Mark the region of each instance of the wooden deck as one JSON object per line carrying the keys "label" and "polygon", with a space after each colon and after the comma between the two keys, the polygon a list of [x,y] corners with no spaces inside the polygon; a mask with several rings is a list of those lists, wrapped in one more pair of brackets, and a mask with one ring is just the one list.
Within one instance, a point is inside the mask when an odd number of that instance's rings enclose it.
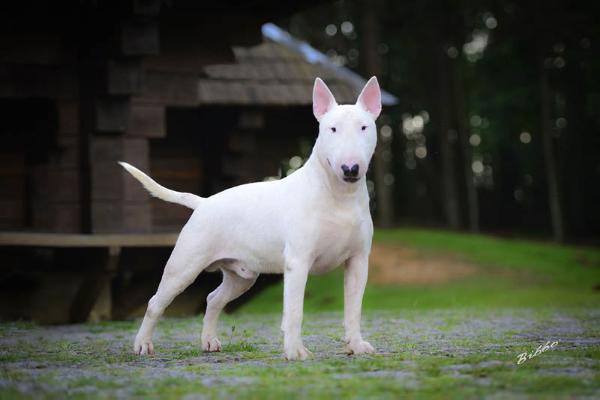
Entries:
{"label": "wooden deck", "polygon": [[63,248],[76,247],[80,248],[99,247],[171,247],[175,245],[178,235],[177,233],[135,234],[71,234],[49,233],[7,232],[0,232],[0,246],[19,246],[42,247],[58,247]]}
{"label": "wooden deck", "polygon": [[178,233],[134,234],[73,234],[51,233],[17,232],[0,232],[0,248],[19,247],[26,251],[32,248],[73,249],[88,249],[89,255],[81,263],[87,266],[84,271],[84,276],[69,307],[68,318],[64,318],[59,322],[76,322],[95,321],[103,319],[111,319],[113,315],[113,300],[112,283],[122,265],[121,258],[122,250],[128,248],[169,248],[174,246],[178,237]]}

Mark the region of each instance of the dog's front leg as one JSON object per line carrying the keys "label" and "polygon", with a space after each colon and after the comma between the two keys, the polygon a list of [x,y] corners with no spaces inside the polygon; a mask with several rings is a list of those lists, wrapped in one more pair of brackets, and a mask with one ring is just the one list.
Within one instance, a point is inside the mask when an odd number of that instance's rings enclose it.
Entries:
{"label": "dog's front leg", "polygon": [[371,344],[363,340],[360,327],[362,300],[368,276],[368,254],[351,257],[346,263],[344,279],[344,291],[345,313],[344,317],[345,333],[346,350],[348,354],[372,353],[375,351]]}
{"label": "dog's front leg", "polygon": [[303,360],[307,358],[311,353],[304,347],[301,336],[301,328],[303,316],[303,305],[305,289],[308,273],[310,267],[308,263],[294,258],[287,257],[284,273],[284,306],[282,323],[281,327],[284,335],[284,353],[287,360],[294,360],[298,359]]}

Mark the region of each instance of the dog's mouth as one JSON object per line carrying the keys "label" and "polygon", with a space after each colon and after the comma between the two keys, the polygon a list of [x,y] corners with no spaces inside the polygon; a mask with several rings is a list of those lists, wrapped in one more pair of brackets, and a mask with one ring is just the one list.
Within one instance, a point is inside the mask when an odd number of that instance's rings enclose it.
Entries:
{"label": "dog's mouth", "polygon": [[349,183],[353,183],[357,182],[360,178],[358,177],[344,177],[343,179],[344,181]]}

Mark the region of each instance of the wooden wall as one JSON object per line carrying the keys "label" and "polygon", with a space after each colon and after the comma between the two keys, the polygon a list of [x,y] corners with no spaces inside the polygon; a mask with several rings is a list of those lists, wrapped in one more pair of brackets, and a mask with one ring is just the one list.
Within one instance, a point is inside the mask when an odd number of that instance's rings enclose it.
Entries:
{"label": "wooden wall", "polygon": [[66,120],[77,117],[77,113],[66,110],[72,103],[60,109],[66,103],[60,102],[56,103],[42,98],[2,100],[0,106],[0,119],[4,122],[0,128],[0,140],[3,144],[0,150],[0,199],[2,206],[0,225],[5,230],[27,230],[65,232],[76,232],[80,230],[80,193],[79,146],[77,130],[70,127]]}
{"label": "wooden wall", "polygon": [[[124,159],[153,174],[167,185],[179,190],[212,194],[231,186],[276,173],[278,160],[273,161],[264,150],[269,144],[257,146],[265,129],[260,110],[251,112],[245,119],[240,117],[240,110],[232,107],[209,107],[198,109],[198,81],[206,65],[234,62],[232,46],[236,44],[255,44],[261,41],[260,25],[273,15],[288,13],[297,6],[260,2],[241,5],[225,2],[206,7],[200,3],[175,1],[167,5],[157,0],[141,1],[134,0],[119,2],[88,2],[40,3],[34,13],[26,5],[13,2],[0,17],[0,97],[3,115],[13,113],[5,110],[18,109],[15,126],[39,122],[28,133],[17,129],[19,137],[11,148],[4,136],[12,134],[2,117],[0,159],[0,229],[97,233],[177,230],[190,211],[152,201],[144,190],[120,169],[116,162]],[[195,138],[188,142],[166,138],[167,109],[181,122],[169,123],[169,134],[182,127]],[[256,6],[263,10],[260,17],[241,12]],[[195,107],[193,123],[183,115]],[[222,15],[229,15],[229,24],[221,24]],[[289,136],[283,136],[280,143],[285,143]]]}
{"label": "wooden wall", "polygon": [[24,155],[21,151],[20,153],[5,154],[0,154],[0,229],[7,230],[20,230],[26,228],[26,172]]}

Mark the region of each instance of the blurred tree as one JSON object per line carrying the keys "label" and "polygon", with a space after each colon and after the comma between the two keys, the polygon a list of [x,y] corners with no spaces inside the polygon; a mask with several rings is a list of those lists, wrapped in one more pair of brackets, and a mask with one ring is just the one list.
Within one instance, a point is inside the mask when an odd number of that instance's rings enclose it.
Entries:
{"label": "blurred tree", "polygon": [[[382,75],[381,58],[378,49],[380,42],[378,15],[380,14],[381,0],[361,0],[362,15],[360,27],[361,37],[361,69],[364,73],[366,77]],[[374,175],[376,195],[376,212],[378,226],[388,228],[394,225],[394,211],[392,185],[387,182],[385,176],[389,173],[388,164],[384,157],[384,152],[388,150],[385,140],[377,146],[373,159],[374,167]]]}
{"label": "blurred tree", "polygon": [[[292,32],[330,55],[339,63],[366,75],[377,73],[383,87],[400,97],[400,107],[385,110],[382,119],[390,128],[391,169],[385,171],[393,178],[391,211],[397,222],[446,226],[455,228],[541,235],[551,234],[556,239],[600,236],[600,134],[600,52],[596,51],[600,40],[600,2],[556,0],[525,2],[513,0],[416,0],[367,2],[346,0],[325,5],[293,18],[288,24]],[[373,170],[377,181],[382,180],[376,157]],[[358,23],[359,29],[348,31],[348,23]],[[377,193],[378,208],[383,196]]]}

